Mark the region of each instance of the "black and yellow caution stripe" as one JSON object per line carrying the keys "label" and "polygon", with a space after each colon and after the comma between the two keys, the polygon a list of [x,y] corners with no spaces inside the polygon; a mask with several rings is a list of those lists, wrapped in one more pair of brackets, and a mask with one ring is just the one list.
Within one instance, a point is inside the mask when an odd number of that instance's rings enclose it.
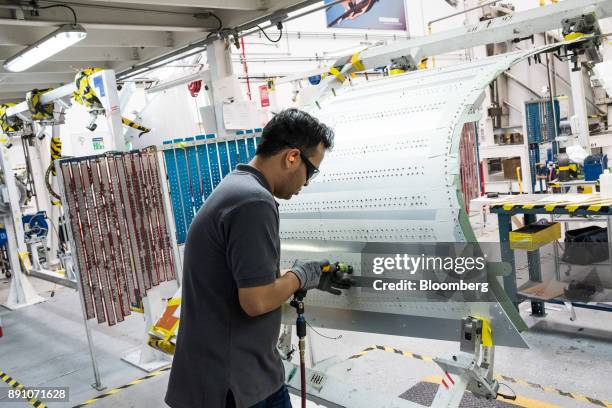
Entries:
{"label": "black and yellow caution stripe", "polygon": [[96,95],[94,90],[89,83],[89,77],[98,72],[103,70],[100,68],[87,68],[77,73],[75,77],[75,83],[77,90],[73,93],[73,97],[76,102],[89,108],[93,108],[102,109],[102,104]]}
{"label": "black and yellow caution stripe", "polygon": [[[75,85],[77,89],[73,94],[73,99],[78,103],[94,110],[102,110],[103,106],[94,89],[89,82],[89,77],[98,72],[103,70],[100,68],[87,68],[77,73],[75,77]],[[139,137],[151,131],[151,129],[145,127],[129,119],[122,117],[122,124],[124,125],[140,131]]]}
{"label": "black and yellow caution stripe", "polygon": [[[12,388],[22,391],[23,390],[27,390],[27,387],[24,386],[7,374],[0,370],[0,379],[7,384]],[[33,398],[27,401],[28,403],[36,408],[45,408],[46,406],[42,401],[36,398]]]}
{"label": "black and yellow caution stripe", "polygon": [[[509,382],[523,386],[532,388],[580,401],[589,403],[598,406],[608,408],[612,408],[612,402],[586,396],[579,393],[564,391],[551,386],[545,386],[524,380],[502,375],[495,375],[494,378],[499,381]],[[405,357],[424,361],[430,363],[434,362],[433,358],[428,356],[404,351],[392,347],[380,345],[372,345],[357,353],[349,357],[348,359],[358,359],[373,351],[377,350],[395,354]]]}
{"label": "black and yellow caution stripe", "polygon": [[126,384],[112,389],[104,393],[94,397],[84,402],[77,405],[73,406],[73,408],[78,408],[87,406],[107,397],[117,394],[123,390],[139,384],[149,379],[157,377],[161,375],[165,372],[171,369],[171,366],[168,366],[153,372],[152,372],[145,376],[138,379],[132,381]]}
{"label": "black and yellow caution stripe", "polygon": [[[60,159],[62,155],[62,147],[61,138],[55,136],[51,138],[50,149],[51,165],[53,165],[55,161],[56,160]],[[54,176],[56,175],[56,171],[54,166],[51,171]]]}
{"label": "black and yellow caution stripe", "polygon": [[608,198],[595,197],[576,203],[576,202],[564,200],[560,197],[559,201],[555,202],[549,202],[545,203],[540,201],[530,202],[512,201],[490,204],[491,209],[501,209],[505,211],[525,209],[528,210],[542,210],[551,213],[557,210],[563,210],[572,213],[580,210],[593,213],[594,214],[603,214],[607,215],[611,209],[612,205],[612,200]]}
{"label": "black and yellow caution stripe", "polygon": [[361,357],[367,354],[372,351],[377,350],[401,355],[405,357],[412,358],[429,362],[433,362],[433,358],[431,357],[409,352],[406,352],[401,350],[386,346],[377,345],[373,345],[366,348],[360,352],[356,354],[349,357],[348,359],[356,359]]}
{"label": "black and yellow caution stripe", "polygon": [[37,121],[52,120],[54,116],[54,105],[55,104],[51,103],[44,105],[41,103],[40,98],[44,93],[49,92],[52,88],[46,89],[34,89],[26,93],[26,101],[32,120]]}
{"label": "black and yellow caution stripe", "polygon": [[17,132],[23,129],[23,121],[17,117],[13,117],[9,120],[5,112],[11,107],[16,106],[16,104],[8,102],[0,105],[0,127],[3,133],[7,134],[10,133]]}
{"label": "black and yellow caution stripe", "polygon": [[146,133],[150,132],[152,130],[150,129],[145,127],[131,120],[124,117],[122,117],[122,124],[124,125],[140,131],[139,137]]}

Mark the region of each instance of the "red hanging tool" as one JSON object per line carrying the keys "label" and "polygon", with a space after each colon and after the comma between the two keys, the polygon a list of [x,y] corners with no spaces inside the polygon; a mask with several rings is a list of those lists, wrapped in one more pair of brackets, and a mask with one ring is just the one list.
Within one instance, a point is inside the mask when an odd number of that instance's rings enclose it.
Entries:
{"label": "red hanging tool", "polygon": [[196,98],[201,89],[202,85],[202,80],[196,80],[188,84],[188,89],[192,97]]}

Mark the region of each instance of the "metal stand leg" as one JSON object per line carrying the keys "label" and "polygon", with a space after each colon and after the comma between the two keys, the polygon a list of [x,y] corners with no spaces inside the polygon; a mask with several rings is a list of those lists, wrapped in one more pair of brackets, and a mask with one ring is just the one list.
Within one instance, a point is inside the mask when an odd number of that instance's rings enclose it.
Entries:
{"label": "metal stand leg", "polygon": [[498,213],[498,225],[500,241],[501,258],[502,262],[509,263],[512,272],[503,278],[504,290],[518,309],[518,304],[516,278],[516,270],[514,253],[510,247],[509,240],[509,233],[512,231],[511,218],[510,214],[504,214]]}
{"label": "metal stand leg", "polygon": [[[557,281],[561,281],[561,275],[559,257],[560,256],[558,248],[558,243],[557,241],[553,241],[553,252],[555,273],[555,277]],[[551,214],[550,217],[550,221],[554,223],[554,218],[555,219],[553,214]]]}
{"label": "metal stand leg", "polygon": [[576,314],[575,309],[572,303],[570,302],[564,302],[564,305],[566,309],[570,314],[570,321],[575,321],[576,319]]}
{"label": "metal stand leg", "polygon": [[[79,296],[81,307],[83,320],[88,346],[89,351],[94,375],[94,382],[92,385],[92,387],[99,391],[103,391],[106,387],[102,384],[96,357],[95,350],[92,337],[91,332],[86,316],[85,306],[83,298],[79,292]],[[76,274],[79,280],[79,288],[80,286],[80,275]]]}
{"label": "metal stand leg", "polygon": [[[531,281],[540,282],[542,281],[541,271],[540,256],[539,250],[527,251],[527,258],[529,274],[529,278]],[[532,316],[539,317],[543,317],[546,315],[544,302],[538,301],[532,301],[531,304],[532,312]],[[524,214],[524,224],[528,225],[537,221],[537,218],[535,214]]]}
{"label": "metal stand leg", "polygon": [[607,219],[607,224],[608,242],[609,264],[611,276],[612,276],[612,216],[608,216]]}
{"label": "metal stand leg", "polygon": [[100,377],[100,371],[98,367],[98,362],[96,359],[96,355],[94,347],[93,340],[91,336],[91,330],[85,316],[85,306],[81,302],[81,309],[83,316],[83,324],[85,327],[85,337],[87,337],[87,348],[89,348],[89,356],[91,359],[91,367],[94,373],[94,383],[90,385],[97,390],[101,391],[106,388],[102,383],[102,379]]}

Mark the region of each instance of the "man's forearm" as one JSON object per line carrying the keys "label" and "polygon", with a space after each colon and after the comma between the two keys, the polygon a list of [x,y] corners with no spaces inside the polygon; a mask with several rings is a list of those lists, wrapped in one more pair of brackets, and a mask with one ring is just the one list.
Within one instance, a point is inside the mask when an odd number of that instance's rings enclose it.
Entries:
{"label": "man's forearm", "polygon": [[239,288],[239,298],[241,306],[248,315],[253,317],[267,313],[278,308],[296,291],[300,288],[300,281],[294,273],[284,273],[280,278],[276,279],[273,283],[262,286],[250,288]]}

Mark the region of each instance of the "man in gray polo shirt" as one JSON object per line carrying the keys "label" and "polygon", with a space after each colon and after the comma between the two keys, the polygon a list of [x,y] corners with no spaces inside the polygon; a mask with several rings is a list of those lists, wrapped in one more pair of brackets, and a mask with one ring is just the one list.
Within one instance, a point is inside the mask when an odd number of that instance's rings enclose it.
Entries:
{"label": "man in gray polo shirt", "polygon": [[299,288],[310,289],[318,287],[322,264],[314,261],[296,261],[288,274],[280,271],[279,206],[274,198],[289,199],[300,191],[317,172],[326,150],[332,148],[333,131],[306,113],[295,109],[288,109],[277,114],[264,129],[255,157],[248,165],[240,165],[220,183],[199,211],[191,224],[185,246],[180,326],[168,389],[165,402],[173,408],[228,408],[265,407],[284,408],[291,407],[287,390],[284,384],[284,369],[276,347],[281,323],[281,305]]}

